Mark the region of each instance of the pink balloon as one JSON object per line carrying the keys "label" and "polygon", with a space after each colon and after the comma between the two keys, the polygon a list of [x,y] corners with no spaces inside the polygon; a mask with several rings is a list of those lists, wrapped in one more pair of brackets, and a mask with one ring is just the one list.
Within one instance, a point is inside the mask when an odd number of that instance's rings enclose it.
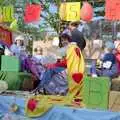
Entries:
{"label": "pink balloon", "polygon": [[84,2],[82,7],[81,10],[81,19],[85,21],[90,22],[93,17],[93,7],[91,6],[92,5],[87,2]]}

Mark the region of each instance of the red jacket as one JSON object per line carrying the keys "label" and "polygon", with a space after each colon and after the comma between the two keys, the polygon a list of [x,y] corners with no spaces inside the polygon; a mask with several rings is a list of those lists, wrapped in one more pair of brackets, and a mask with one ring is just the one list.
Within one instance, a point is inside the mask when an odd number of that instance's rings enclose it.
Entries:
{"label": "red jacket", "polygon": [[114,55],[116,56],[116,60],[118,69],[119,75],[120,73],[120,53],[118,52]]}

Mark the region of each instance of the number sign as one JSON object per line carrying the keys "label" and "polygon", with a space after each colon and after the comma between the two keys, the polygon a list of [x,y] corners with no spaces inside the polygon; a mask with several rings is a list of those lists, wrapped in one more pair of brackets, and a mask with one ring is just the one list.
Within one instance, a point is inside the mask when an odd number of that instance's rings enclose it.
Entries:
{"label": "number sign", "polygon": [[120,0],[106,0],[105,14],[106,19],[113,21],[118,20],[120,20],[120,11],[119,13],[120,9]]}
{"label": "number sign", "polygon": [[90,77],[85,77],[84,80],[84,88],[83,92],[84,90],[83,97],[84,95],[83,99],[86,106],[86,107],[91,108],[104,109],[108,109],[109,94],[110,88],[110,81],[108,77],[98,77],[94,78]]}
{"label": "number sign", "polygon": [[14,7],[12,6],[3,6],[5,7],[0,7],[0,22],[12,22],[14,18]]}
{"label": "number sign", "polygon": [[60,11],[59,12],[61,20],[68,21],[75,21],[80,20],[80,2],[69,2],[65,3],[62,3],[60,7]]}

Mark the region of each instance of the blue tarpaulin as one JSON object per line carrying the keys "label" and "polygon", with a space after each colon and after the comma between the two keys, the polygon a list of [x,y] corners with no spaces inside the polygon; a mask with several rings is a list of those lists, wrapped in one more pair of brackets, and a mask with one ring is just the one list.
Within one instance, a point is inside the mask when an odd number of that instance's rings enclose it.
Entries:
{"label": "blue tarpaulin", "polygon": [[[15,120],[116,120],[120,120],[120,112],[116,112],[104,111],[96,110],[84,109],[86,108],[80,109],[76,108],[64,107],[56,106],[52,108],[52,109],[42,116],[38,118],[31,119],[26,117],[24,112],[25,104],[25,99],[23,98],[18,97],[16,98],[13,96],[0,96],[0,116],[2,116],[7,113],[7,114],[11,114],[11,115],[15,116]],[[19,106],[20,110],[16,113],[10,113],[9,108],[10,110],[10,105],[12,104],[15,103]],[[18,119],[17,118],[18,116]]]}

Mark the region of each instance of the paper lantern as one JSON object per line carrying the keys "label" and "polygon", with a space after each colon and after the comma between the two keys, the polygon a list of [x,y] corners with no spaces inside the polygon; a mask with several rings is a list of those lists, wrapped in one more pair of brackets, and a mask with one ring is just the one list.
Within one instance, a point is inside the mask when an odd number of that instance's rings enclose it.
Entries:
{"label": "paper lantern", "polygon": [[82,20],[87,22],[91,21],[91,20],[93,17],[93,8],[88,2],[84,2],[82,8],[81,7],[81,11],[80,15],[81,13],[81,18]]}

